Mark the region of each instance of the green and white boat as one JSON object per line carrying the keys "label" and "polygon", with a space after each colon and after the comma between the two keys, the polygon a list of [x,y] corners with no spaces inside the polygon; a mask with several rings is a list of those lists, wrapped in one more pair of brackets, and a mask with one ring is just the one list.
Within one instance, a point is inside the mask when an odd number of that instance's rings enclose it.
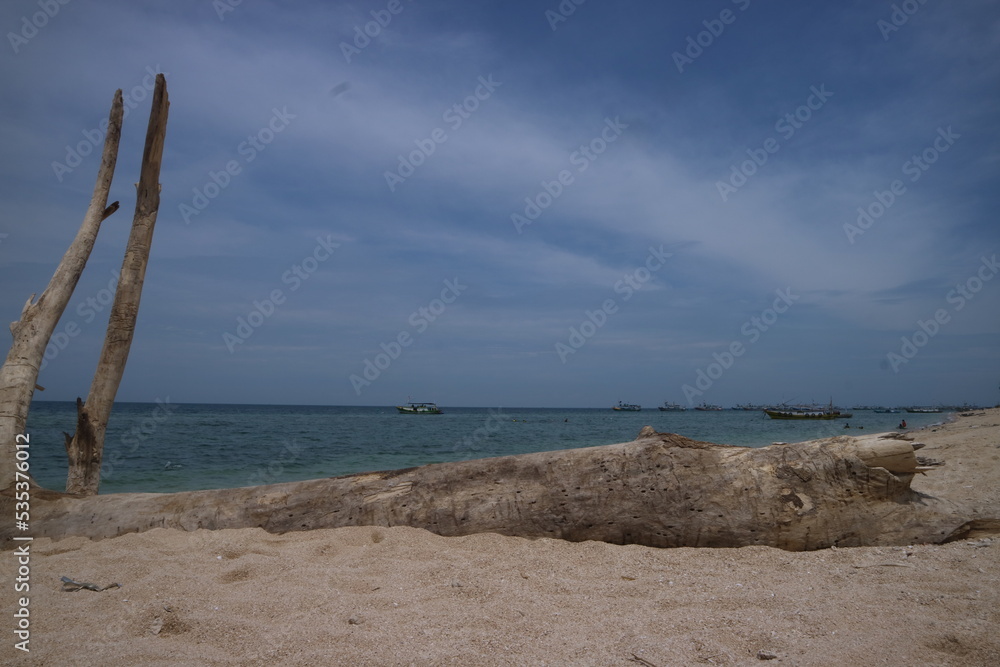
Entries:
{"label": "green and white boat", "polygon": [[827,420],[851,418],[853,413],[842,412],[838,409],[834,407],[831,400],[830,405],[826,407],[818,406],[803,406],[787,407],[783,406],[774,408],[765,409],[764,411],[771,419],[794,420]]}

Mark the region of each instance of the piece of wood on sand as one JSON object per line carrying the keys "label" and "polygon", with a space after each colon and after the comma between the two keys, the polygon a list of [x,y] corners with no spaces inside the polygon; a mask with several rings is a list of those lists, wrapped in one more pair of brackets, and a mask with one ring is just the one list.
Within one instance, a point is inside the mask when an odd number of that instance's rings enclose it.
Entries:
{"label": "piece of wood on sand", "polygon": [[[259,527],[273,533],[347,526],[413,526],[447,536],[487,532],[531,538],[543,537],[665,547],[734,547],[762,545],[798,551],[829,547],[939,543],[964,536],[970,525],[962,510],[945,501],[917,493],[909,487],[915,465],[911,444],[908,458],[894,438],[844,436],[799,444],[749,448],[700,442],[646,428],[630,443],[429,465],[416,468],[254,487],[161,494],[117,494],[79,498],[51,496],[32,499],[33,534],[58,538],[77,534],[98,539],[165,526],[187,530]],[[891,466],[872,466],[866,459]]]}

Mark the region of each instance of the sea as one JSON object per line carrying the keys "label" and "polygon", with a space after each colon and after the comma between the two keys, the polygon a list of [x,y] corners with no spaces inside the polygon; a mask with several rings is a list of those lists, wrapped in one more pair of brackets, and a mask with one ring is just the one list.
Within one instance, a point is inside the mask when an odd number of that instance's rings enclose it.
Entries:
{"label": "sea", "polygon": [[[773,421],[762,412],[741,410],[662,412],[655,409],[631,412],[596,409],[473,407],[441,407],[443,415],[402,415],[392,406],[360,407],[326,406],[178,404],[162,401],[155,403],[116,403],[109,421],[104,448],[100,493],[167,492],[246,486],[338,476],[362,472],[398,469],[435,463],[628,442],[634,439],[644,425],[703,441],[751,447],[829,437],[896,430],[901,419],[906,419],[909,430],[946,421],[948,414],[881,414],[867,410],[853,411],[853,418],[827,421]],[[30,472],[42,487],[58,490],[65,488],[67,469],[64,433],[75,431],[76,407],[72,402],[36,402],[32,403],[25,433],[30,441]]]}

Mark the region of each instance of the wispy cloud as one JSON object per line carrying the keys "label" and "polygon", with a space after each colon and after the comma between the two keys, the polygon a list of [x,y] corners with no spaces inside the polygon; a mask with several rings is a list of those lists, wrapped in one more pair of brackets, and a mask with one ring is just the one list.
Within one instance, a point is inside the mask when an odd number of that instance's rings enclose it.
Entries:
{"label": "wispy cloud", "polygon": [[[241,3],[221,19],[210,3],[190,1],[163,7],[140,3],[70,4],[25,46],[0,59],[7,96],[0,106],[0,134],[9,156],[0,166],[7,217],[0,225],[1,310],[12,321],[28,294],[41,290],[83,216],[99,158],[93,151],[59,179],[53,169],[106,117],[114,88],[137,91],[149,69],[166,72],[171,99],[160,213],[133,358],[143,374],[127,377],[122,398],[259,402],[357,403],[347,377],[456,275],[469,286],[457,303],[368,389],[361,402],[395,402],[414,391],[454,405],[610,405],[618,386],[647,405],[681,398],[678,381],[709,365],[780,289],[792,289],[801,300],[712,386],[709,402],[765,401],[796,391],[868,402],[994,401],[996,353],[982,339],[1000,332],[1000,284],[987,283],[919,355],[889,378],[880,360],[1000,246],[997,212],[998,17],[990,2],[927,3],[885,40],[877,24],[892,8],[862,4],[807,7],[797,3],[724,3],[717,8],[652,3],[583,5],[553,31],[543,6],[524,2],[479,5],[409,0],[360,47],[353,41],[386,5]],[[121,261],[149,101],[129,112],[113,195],[123,210],[107,221],[77,294],[97,291]],[[342,245],[231,355],[221,339],[325,233]],[[615,292],[613,287],[661,244],[672,259],[564,365],[552,345]],[[48,398],[72,398],[86,385],[104,324],[97,322],[45,369]],[[671,57],[725,8],[736,15],[680,73]],[[942,127],[961,136],[914,180],[905,165],[931,147]],[[13,31],[33,3],[10,3],[0,10],[0,24]],[[844,229],[875,204],[885,209],[852,240]],[[533,204],[546,204],[527,226],[511,224]],[[94,48],[93,35],[111,30],[117,37]],[[620,128],[613,141],[600,137],[610,122]],[[388,187],[386,173],[405,173],[401,183]],[[895,180],[906,189],[884,204]],[[271,126],[276,110],[284,114],[280,132]],[[718,183],[735,188],[724,199]]]}

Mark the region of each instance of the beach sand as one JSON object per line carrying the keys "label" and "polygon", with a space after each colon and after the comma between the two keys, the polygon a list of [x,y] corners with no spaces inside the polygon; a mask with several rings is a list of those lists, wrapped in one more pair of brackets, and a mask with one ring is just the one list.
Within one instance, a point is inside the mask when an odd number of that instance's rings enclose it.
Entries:
{"label": "beach sand", "polygon": [[[186,532],[161,529],[102,541],[38,539],[31,543],[30,656],[17,651],[9,629],[0,652],[5,664],[71,665],[738,665],[763,663],[797,665],[1000,665],[1000,535],[983,535],[944,545],[835,549],[797,554],[760,546],[735,549],[666,549],[502,537],[492,533],[447,539],[419,529],[359,527],[273,535],[258,529]],[[947,463],[914,481],[913,488],[966,506],[968,516],[1000,519],[1000,410],[915,433],[927,446],[918,453]],[[103,585],[118,581],[122,588],[62,592],[60,576]],[[10,583],[3,598],[7,628],[16,609]],[[1,553],[5,582],[15,568],[10,551]]]}

